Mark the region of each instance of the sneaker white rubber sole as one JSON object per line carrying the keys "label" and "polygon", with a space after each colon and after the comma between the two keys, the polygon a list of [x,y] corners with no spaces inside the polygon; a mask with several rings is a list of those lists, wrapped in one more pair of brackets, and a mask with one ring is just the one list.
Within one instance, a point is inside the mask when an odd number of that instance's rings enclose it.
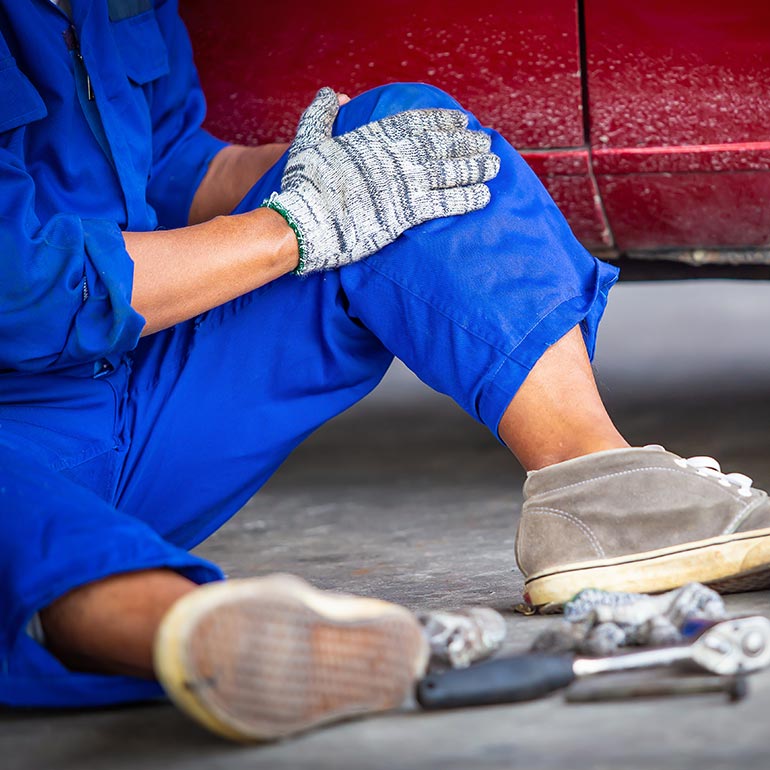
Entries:
{"label": "sneaker white rubber sole", "polygon": [[673,589],[690,582],[706,583],[722,594],[770,588],[770,528],[721,536],[665,548],[608,559],[587,561],[563,565],[542,570],[527,577],[524,590],[525,600],[534,606],[563,604],[584,588],[647,593],[657,593]]}
{"label": "sneaker white rubber sole", "polygon": [[426,669],[429,653],[427,641],[416,617],[403,607],[379,600],[320,591],[294,575],[274,575],[263,578],[227,581],[202,586],[175,603],[164,618],[155,639],[154,656],[156,675],[170,698],[183,711],[213,732],[237,741],[268,741],[298,733],[322,724],[400,707]]}

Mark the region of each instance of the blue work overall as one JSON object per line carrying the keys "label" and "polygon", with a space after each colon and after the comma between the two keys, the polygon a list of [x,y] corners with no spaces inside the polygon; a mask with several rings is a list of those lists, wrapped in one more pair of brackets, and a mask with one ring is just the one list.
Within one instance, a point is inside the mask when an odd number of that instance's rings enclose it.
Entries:
{"label": "blue work overall", "polygon": [[[84,706],[142,699],[161,694],[154,681],[71,672],[26,632],[29,621],[41,609],[72,588],[112,574],[148,568],[169,567],[199,583],[223,578],[218,567],[187,552],[235,514],[307,435],[373,389],[395,356],[493,431],[524,378],[546,349],[577,324],[592,355],[596,329],[617,271],[583,250],[541,185],[515,151],[492,130],[492,150],[501,157],[501,172],[489,185],[493,200],[483,211],[421,224],[366,261],[302,279],[291,274],[189,321],[140,339],[144,321],[131,306],[133,265],[120,232],[184,226],[196,188],[215,154],[226,145],[201,128],[205,110],[188,40],[173,0],[73,0],[73,21],[47,0],[0,0],[0,703],[23,706]],[[403,109],[459,106],[432,86],[400,83],[366,92],[341,109],[335,130],[342,133]],[[282,160],[249,191],[237,210],[250,211],[281,185]]]}

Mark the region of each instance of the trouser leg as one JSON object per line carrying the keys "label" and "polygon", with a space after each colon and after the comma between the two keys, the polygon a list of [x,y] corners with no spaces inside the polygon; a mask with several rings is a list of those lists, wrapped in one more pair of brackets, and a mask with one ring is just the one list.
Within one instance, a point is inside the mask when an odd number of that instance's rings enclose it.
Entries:
{"label": "trouser leg", "polygon": [[[579,323],[589,352],[593,351],[596,329],[617,270],[591,257],[575,240],[561,214],[522,159],[499,135],[492,131],[492,148],[501,158],[501,174],[490,183],[492,202],[483,211],[429,222],[412,229],[376,255],[342,269],[300,278],[290,275],[176,328],[144,340],[137,352],[130,394],[129,449],[118,492],[119,507],[148,521],[173,542],[186,546],[197,543],[241,507],[287,456],[311,431],[361,398],[378,382],[394,354],[431,386],[455,399],[470,415],[486,424],[495,435],[503,412],[544,350]],[[401,110],[422,107],[458,107],[453,99],[433,87],[408,84],[382,87],[358,97],[341,109],[335,128],[340,133]],[[280,161],[250,192],[236,210],[252,210],[279,186],[284,161]]]}
{"label": "trouser leg", "polygon": [[[434,220],[407,231],[400,239],[369,259],[340,271],[340,279],[353,314],[430,386],[451,396],[462,408],[497,434],[499,420],[524,379],[546,349],[579,323],[590,355],[594,352],[597,325],[605,306],[608,291],[617,278],[617,269],[595,259],[581,247],[543,186],[515,150],[498,133],[485,129],[492,136],[492,149],[501,159],[500,174],[488,184],[493,197],[485,209],[459,217]],[[460,107],[451,97],[430,86],[407,84],[374,89],[342,109],[336,128],[340,133],[404,108]],[[476,118],[469,113],[469,128],[481,128]]]}
{"label": "trouser leg", "polygon": [[[343,269],[302,279],[290,275],[194,320],[144,340],[131,359],[108,379],[116,395],[93,403],[94,387],[77,380],[77,397],[52,411],[65,380],[56,380],[56,394],[46,394],[48,376],[30,378],[19,401],[12,395],[0,405],[17,424],[21,444],[0,433],[0,553],[2,596],[0,702],[34,705],[71,705],[105,703],[158,694],[156,685],[122,677],[99,677],[69,672],[23,631],[29,618],[64,592],[112,573],[167,566],[201,582],[222,576],[217,569],[179,549],[197,543],[233,514],[312,430],[362,397],[377,384],[395,353],[433,388],[448,394],[496,434],[499,418],[524,379],[547,347],[579,323],[589,352],[615,270],[593,259],[576,242],[555,206],[521,159],[500,136],[492,132],[494,150],[502,159],[500,175],[490,183],[492,202],[484,211],[430,222],[412,229],[372,258]],[[406,108],[457,106],[451,98],[430,86],[402,85],[375,89],[342,109],[335,130],[342,131]],[[29,452],[29,425],[36,423],[52,438],[82,455],[64,469]],[[281,162],[250,191],[238,210],[252,209],[280,185]],[[71,441],[73,425],[92,435]],[[52,419],[63,423],[51,431],[46,427]]]}
{"label": "trouser leg", "polygon": [[0,703],[18,706],[70,706],[97,705],[156,697],[162,694],[157,683],[126,677],[108,677],[73,672],[66,668],[26,631],[30,619],[40,610],[70,590],[112,574],[156,567],[168,567],[199,583],[221,578],[221,572],[213,565],[165,542],[150,527],[114,509],[91,491],[47,467],[45,451],[4,431],[0,432],[0,640]]}

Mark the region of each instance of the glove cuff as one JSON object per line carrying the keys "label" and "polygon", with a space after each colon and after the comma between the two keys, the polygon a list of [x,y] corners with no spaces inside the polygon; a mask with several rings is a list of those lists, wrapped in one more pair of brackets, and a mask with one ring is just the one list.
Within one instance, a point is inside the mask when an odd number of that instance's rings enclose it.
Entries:
{"label": "glove cuff", "polygon": [[274,192],[265,200],[260,207],[268,208],[276,212],[282,216],[294,233],[297,239],[299,256],[298,265],[292,272],[297,275],[302,275],[305,273],[307,253],[307,243],[298,223],[289,211],[283,206],[278,193]]}

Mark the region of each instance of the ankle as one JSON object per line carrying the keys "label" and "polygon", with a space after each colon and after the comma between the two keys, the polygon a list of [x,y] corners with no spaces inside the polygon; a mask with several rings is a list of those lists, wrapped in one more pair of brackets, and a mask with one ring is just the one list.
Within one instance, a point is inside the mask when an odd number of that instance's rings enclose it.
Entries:
{"label": "ankle", "polygon": [[163,569],[154,569],[114,575],[79,587],[61,597],[39,612],[47,649],[70,669],[95,673],[122,674],[154,679],[152,648],[155,632],[166,612],[181,597],[198,586],[174,571]]}
{"label": "ankle", "polygon": [[569,460],[599,452],[616,449],[624,449],[630,446],[626,440],[618,434],[617,436],[597,436],[593,437],[578,436],[576,441],[562,441],[540,447],[528,452],[523,458],[517,454],[517,457],[526,471],[534,471]]}

